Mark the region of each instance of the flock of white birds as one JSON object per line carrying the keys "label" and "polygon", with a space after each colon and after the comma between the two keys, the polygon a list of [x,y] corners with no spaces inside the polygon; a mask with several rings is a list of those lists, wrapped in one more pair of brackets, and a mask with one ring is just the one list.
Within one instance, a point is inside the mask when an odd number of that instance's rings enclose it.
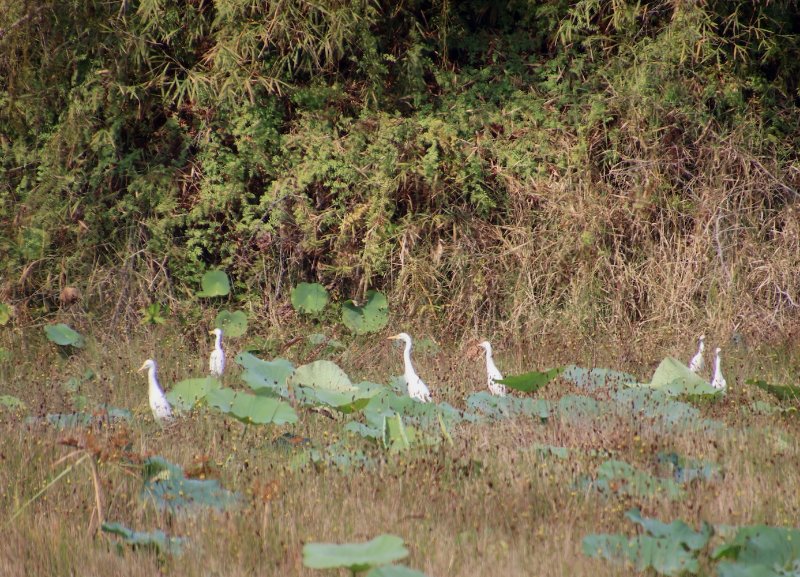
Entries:
{"label": "flock of white birds", "polygon": [[[715,351],[715,360],[713,376],[710,383],[713,388],[721,391],[727,389],[727,382],[722,374],[721,365],[721,348],[717,347]],[[703,355],[704,349],[705,336],[702,334],[699,338],[698,351],[692,358],[689,363],[689,368],[692,372],[697,374],[704,369],[705,363]]]}
{"label": "flock of white birds", "polygon": [[[431,402],[430,390],[414,369],[411,359],[412,340],[409,334],[402,332],[387,339],[400,340],[405,343],[403,356],[404,362],[404,374],[408,395],[419,402]],[[149,386],[148,393],[150,406],[156,421],[169,421],[173,415],[171,408],[158,381],[156,362],[152,359],[147,359],[138,371],[147,370]],[[485,350],[488,389],[493,395],[506,396],[506,387],[500,382],[504,377],[493,361],[492,348],[488,341],[484,341],[477,345]],[[221,377],[225,368],[225,354],[222,345],[223,329],[217,328],[209,332],[215,336],[215,344],[209,358],[209,373],[215,377]],[[716,347],[713,377],[710,384],[716,389],[723,391],[728,387],[721,370],[721,349]],[[698,373],[705,368],[704,353],[705,336],[701,335],[699,339],[698,351],[690,361],[688,367],[694,373]]]}

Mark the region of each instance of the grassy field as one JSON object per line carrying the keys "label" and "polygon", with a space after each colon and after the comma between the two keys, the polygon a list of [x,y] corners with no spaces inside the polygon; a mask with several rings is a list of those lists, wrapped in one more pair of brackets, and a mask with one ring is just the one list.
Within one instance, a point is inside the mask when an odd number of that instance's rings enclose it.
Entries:
{"label": "grassy field", "polygon": [[[752,377],[787,384],[797,382],[797,350],[767,355],[763,351],[726,348],[725,369],[730,391],[722,398],[695,401],[703,416],[725,424],[706,429],[688,421],[668,429],[624,411],[570,419],[554,412],[546,421],[524,417],[455,425],[439,445],[389,453],[378,443],[345,432],[342,425],[360,417],[298,407],[296,425],[247,426],[210,408],[201,408],[164,431],[155,423],[148,406],[146,379],[135,371],[146,357],[157,357],[163,386],[205,372],[210,343],[203,333],[183,335],[164,329],[117,334],[95,329],[83,350],[65,357],[34,328],[0,334],[0,346],[11,354],[0,365],[0,393],[18,396],[26,405],[24,411],[0,408],[0,575],[320,575],[303,565],[302,548],[308,542],[359,542],[387,532],[403,538],[411,554],[403,563],[430,576],[505,575],[580,576],[630,575],[634,569],[583,555],[582,539],[592,533],[636,534],[638,530],[623,514],[634,507],[665,522],[680,518],[697,530],[703,520],[715,525],[762,524],[795,527],[800,511],[800,452],[795,415],[754,410],[758,401],[778,402],[744,381]],[[224,488],[243,494],[240,506],[218,511],[208,508],[175,515],[141,499],[141,460],[159,454],[197,478],[217,478]],[[551,347],[541,352],[496,344],[496,361],[505,374],[512,374],[569,363],[624,369],[647,381],[660,360],[670,354],[686,360],[694,353],[693,337],[687,336],[671,350],[649,350],[623,364],[615,353]],[[598,491],[597,468],[611,457],[656,476],[664,475],[655,458],[662,451],[718,464],[718,473],[681,484],[681,495],[673,499],[662,491],[630,496],[617,485]],[[485,388],[483,358],[464,345],[445,344],[413,354],[419,374],[428,382],[435,399],[464,410],[466,396]],[[365,379],[384,384],[402,371],[402,352],[377,336],[330,355],[356,382]],[[151,550],[116,549],[117,538],[100,531],[100,521],[118,522],[140,531],[160,530],[188,539],[181,556],[159,555]],[[132,410],[133,419],[113,425],[60,429],[27,417],[72,412],[83,402],[88,412],[103,404]],[[370,458],[367,464],[343,468],[322,463],[296,467],[297,455],[310,448],[324,448],[341,439]],[[556,403],[568,393],[604,399],[602,391],[589,392],[558,378],[533,395]],[[223,380],[227,386],[246,389],[232,360],[242,341],[227,343],[229,366]],[[281,353],[299,364],[313,359],[314,351],[300,343]],[[286,432],[309,439],[310,445],[287,449],[277,440]],[[535,450],[538,444],[570,448],[564,459]],[[700,574],[715,574],[707,552],[700,556]],[[711,551],[723,538],[717,533],[705,550]],[[94,377],[81,379],[90,368]]]}

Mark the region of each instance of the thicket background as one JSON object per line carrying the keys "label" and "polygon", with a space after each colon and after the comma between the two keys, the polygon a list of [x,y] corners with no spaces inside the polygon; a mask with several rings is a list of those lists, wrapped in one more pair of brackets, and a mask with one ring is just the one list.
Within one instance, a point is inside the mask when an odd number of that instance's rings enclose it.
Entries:
{"label": "thicket background", "polygon": [[161,300],[179,307],[208,268],[224,268],[235,281],[235,297],[254,312],[276,310],[297,281],[320,281],[342,298],[359,297],[369,288],[383,289],[407,324],[446,320],[449,334],[561,330],[596,335],[660,334],[705,328],[757,338],[784,337],[800,323],[800,218],[798,206],[800,121],[800,9],[795,1],[762,2],[581,0],[431,1],[80,0],[0,0],[0,300],[12,304],[21,322],[55,312],[62,288],[79,287],[83,307],[118,323],[136,322],[139,308]]}

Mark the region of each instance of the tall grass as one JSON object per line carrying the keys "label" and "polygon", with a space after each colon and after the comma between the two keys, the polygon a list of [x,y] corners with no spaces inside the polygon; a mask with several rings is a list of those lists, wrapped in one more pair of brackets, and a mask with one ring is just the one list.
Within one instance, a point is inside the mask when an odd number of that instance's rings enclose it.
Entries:
{"label": "tall grass", "polygon": [[[342,471],[329,467],[291,468],[292,455],[273,441],[289,427],[245,427],[216,413],[200,411],[164,432],[151,420],[143,377],[133,372],[143,357],[157,355],[165,385],[204,371],[203,354],[209,345],[165,329],[156,340],[138,331],[125,340],[109,335],[100,337],[77,357],[65,359],[26,331],[24,340],[3,338],[15,359],[0,366],[4,392],[20,396],[29,408],[21,415],[4,411],[0,425],[0,524],[0,574],[221,575],[313,575],[302,566],[302,544],[313,541],[352,542],[389,532],[403,536],[411,552],[408,564],[430,575],[536,574],[541,575],[618,575],[628,570],[583,557],[580,542],[585,533],[629,531],[623,512],[635,506],[666,521],[679,517],[696,526],[703,520],[720,524],[770,523],[780,525],[795,524],[800,509],[797,443],[785,440],[797,436],[797,422],[790,418],[755,416],[745,408],[762,393],[747,389],[742,381],[755,373],[768,378],[790,368],[785,359],[770,361],[754,355],[729,355],[726,366],[731,391],[723,401],[703,408],[704,414],[725,420],[732,428],[722,433],[657,432],[646,423],[600,417],[574,424],[552,419],[544,425],[525,418],[492,424],[462,426],[452,432],[455,445],[394,455],[363,447],[379,458],[375,467]],[[605,497],[580,487],[579,477],[592,473],[607,453],[651,471],[657,451],[675,452],[717,462],[724,468],[721,479],[689,485],[685,499]],[[136,463],[144,456],[160,454],[195,474],[219,479],[224,486],[246,496],[241,509],[179,516],[158,512],[138,498],[141,482]],[[10,521],[11,516],[71,462],[62,459],[79,447],[97,461],[103,519],[122,522],[138,530],[158,529],[190,539],[183,557],[163,558],[146,551],[116,553],[112,538],[97,532],[96,491],[90,469],[80,464]],[[60,432],[41,424],[25,424],[23,417],[70,409],[74,398],[61,389],[67,375],[82,372],[88,366],[98,374],[79,391],[94,404],[103,403],[132,408],[135,418],[129,425]],[[480,359],[466,359],[461,351],[446,347],[442,353],[416,355],[418,369],[439,399],[461,407],[467,393],[484,388]],[[354,376],[383,381],[400,370],[399,355],[386,344],[353,346],[337,360]],[[300,411],[300,422],[290,430],[323,445],[344,436],[339,421],[311,411]],[[528,352],[499,348],[497,362],[509,374],[531,368]],[[568,460],[541,458],[531,449],[536,442],[601,453],[597,456],[573,452]],[[556,381],[539,394],[555,400],[571,390],[569,385]],[[559,362],[575,359],[563,350],[540,352]],[[596,361],[611,363],[614,359],[601,352]],[[645,377],[647,366],[630,367]],[[225,379],[236,382],[235,368]]]}

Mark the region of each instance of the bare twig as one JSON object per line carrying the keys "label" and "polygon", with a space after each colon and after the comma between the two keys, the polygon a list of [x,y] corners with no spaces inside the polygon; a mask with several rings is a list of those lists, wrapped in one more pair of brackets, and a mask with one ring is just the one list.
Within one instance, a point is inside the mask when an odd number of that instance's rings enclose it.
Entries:
{"label": "bare twig", "polygon": [[[98,528],[102,526],[104,522],[103,508],[102,503],[102,491],[99,477],[97,469],[97,464],[94,457],[90,455],[89,465],[92,475],[94,488],[95,502],[98,520]],[[91,521],[90,519],[89,532],[92,533],[91,528]],[[93,512],[92,519],[95,517]]]}

